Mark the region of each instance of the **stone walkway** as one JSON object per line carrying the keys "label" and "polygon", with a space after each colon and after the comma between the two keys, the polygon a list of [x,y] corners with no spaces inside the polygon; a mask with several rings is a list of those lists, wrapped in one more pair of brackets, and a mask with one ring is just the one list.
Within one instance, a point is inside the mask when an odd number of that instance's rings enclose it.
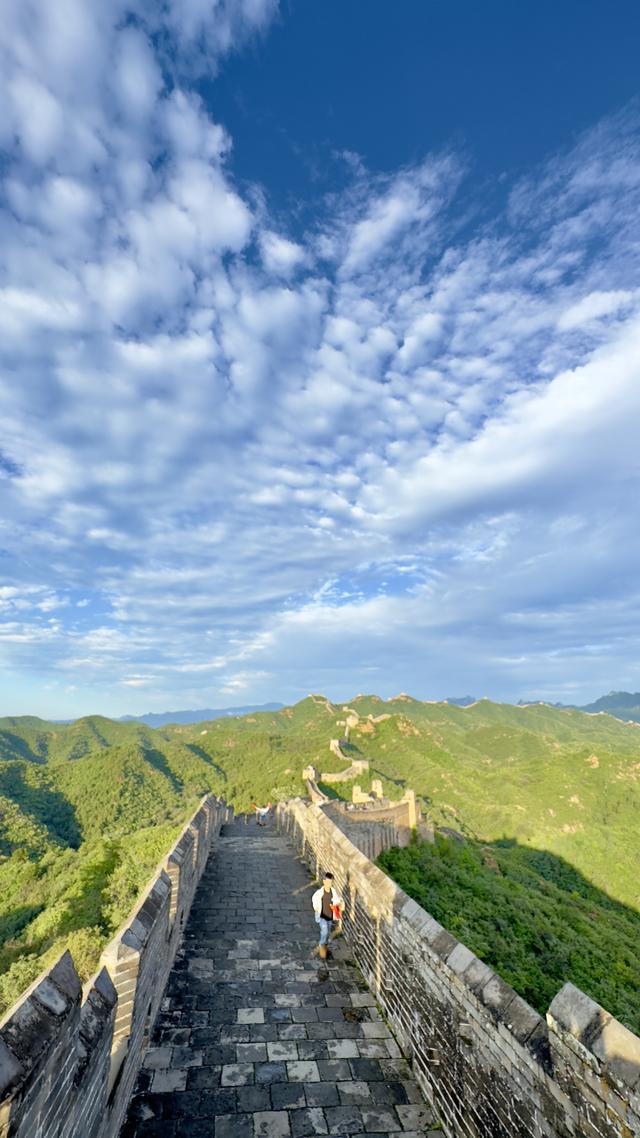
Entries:
{"label": "stone walkway", "polygon": [[310,901],[315,884],[284,838],[272,829],[239,819],[223,829],[198,889],[180,953],[177,958],[121,1138],[302,1138],[309,1135],[395,1135],[410,1138],[428,1134],[435,1123],[410,1076],[410,1071],[340,937],[334,941],[332,959],[322,963],[314,951],[318,936]]}

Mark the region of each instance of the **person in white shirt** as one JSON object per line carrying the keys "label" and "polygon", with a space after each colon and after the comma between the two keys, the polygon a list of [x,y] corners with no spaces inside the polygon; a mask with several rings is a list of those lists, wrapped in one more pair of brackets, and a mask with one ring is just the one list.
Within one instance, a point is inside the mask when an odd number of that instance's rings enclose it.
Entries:
{"label": "person in white shirt", "polygon": [[312,894],[312,902],[316,921],[320,926],[319,954],[321,959],[326,959],[328,954],[327,946],[334,922],[340,919],[343,907],[343,901],[333,883],[334,879],[332,873],[326,872],[323,878],[322,886]]}
{"label": "person in white shirt", "polygon": [[253,804],[256,814],[257,825],[266,826],[271,808],[271,801],[266,806],[260,807],[255,804]]}

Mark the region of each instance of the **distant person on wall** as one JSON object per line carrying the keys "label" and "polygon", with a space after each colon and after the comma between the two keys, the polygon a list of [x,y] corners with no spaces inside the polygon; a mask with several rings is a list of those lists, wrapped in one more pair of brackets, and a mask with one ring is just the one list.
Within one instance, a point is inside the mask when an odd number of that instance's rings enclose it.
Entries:
{"label": "distant person on wall", "polygon": [[256,812],[256,816],[257,824],[265,827],[272,805],[270,801],[266,806],[260,807],[254,803],[253,806]]}
{"label": "distant person on wall", "polygon": [[343,907],[343,901],[333,884],[334,879],[332,873],[326,872],[323,878],[322,886],[312,895],[312,902],[316,921],[320,926],[319,955],[321,959],[326,960],[328,953],[327,945],[335,922],[340,920]]}

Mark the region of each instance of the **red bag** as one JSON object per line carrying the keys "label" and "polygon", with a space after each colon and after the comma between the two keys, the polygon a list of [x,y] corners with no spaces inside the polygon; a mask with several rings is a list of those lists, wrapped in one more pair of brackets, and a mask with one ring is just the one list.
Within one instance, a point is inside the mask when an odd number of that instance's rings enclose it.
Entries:
{"label": "red bag", "polygon": [[341,919],[341,908],[339,904],[332,904],[332,909],[333,919],[337,921]]}

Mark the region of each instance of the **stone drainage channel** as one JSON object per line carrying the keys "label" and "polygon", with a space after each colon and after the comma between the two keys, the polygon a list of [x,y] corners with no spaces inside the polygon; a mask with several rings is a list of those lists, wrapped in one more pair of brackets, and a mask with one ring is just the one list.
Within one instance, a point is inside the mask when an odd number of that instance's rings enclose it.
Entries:
{"label": "stone drainage channel", "polygon": [[312,883],[307,868],[270,824],[263,828],[242,818],[224,827],[201,880],[129,1110],[120,1138],[303,1138],[310,1135],[394,1135],[398,1138],[443,1137],[432,1110],[425,1104],[411,1076],[410,1070],[341,937],[332,942],[330,960],[321,963],[316,953],[317,930],[311,906]]}

